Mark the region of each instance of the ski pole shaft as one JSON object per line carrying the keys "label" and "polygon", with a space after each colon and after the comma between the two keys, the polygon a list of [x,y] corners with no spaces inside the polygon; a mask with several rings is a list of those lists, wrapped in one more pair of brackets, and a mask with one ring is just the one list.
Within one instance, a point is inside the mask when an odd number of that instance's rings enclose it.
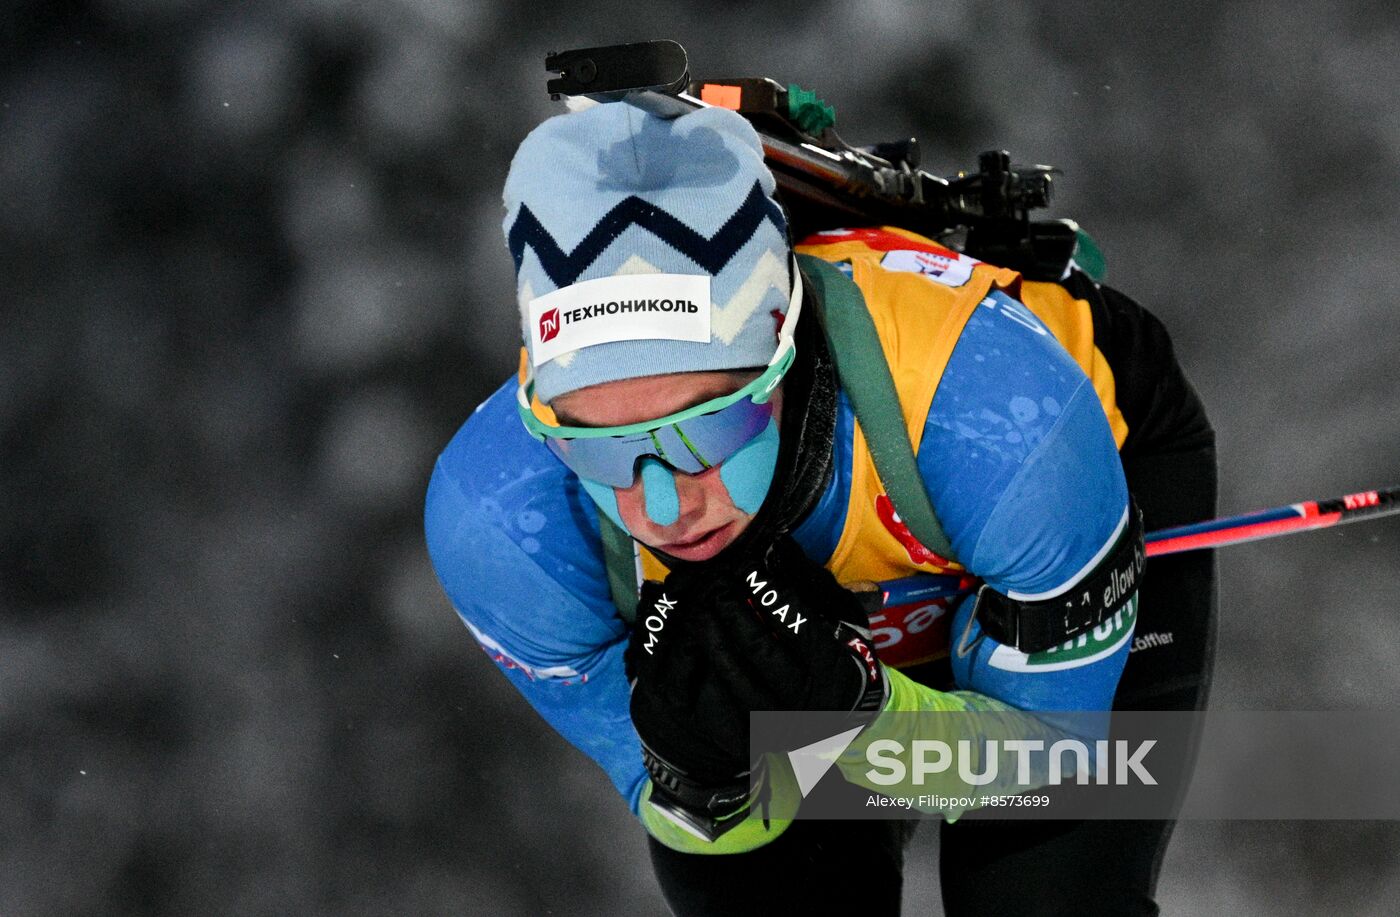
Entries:
{"label": "ski pole shaft", "polygon": [[1297,503],[1265,510],[1155,531],[1146,535],[1146,552],[1149,557],[1236,544],[1302,531],[1327,527],[1358,520],[1400,513],[1400,486],[1352,494],[1335,499]]}

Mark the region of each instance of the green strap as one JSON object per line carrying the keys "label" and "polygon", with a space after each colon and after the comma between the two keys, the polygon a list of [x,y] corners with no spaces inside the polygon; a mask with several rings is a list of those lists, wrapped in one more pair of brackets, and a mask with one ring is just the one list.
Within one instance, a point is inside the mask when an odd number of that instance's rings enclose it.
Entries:
{"label": "green strap", "polygon": [[1096,283],[1103,283],[1106,277],[1106,260],[1100,248],[1091,236],[1076,224],[1076,242],[1072,257],[1076,265]]}
{"label": "green strap", "polygon": [[604,551],[604,559],[611,596],[621,618],[629,625],[634,623],[638,594],[635,570],[635,549],[633,539],[600,510],[598,516]]}
{"label": "green strap", "polygon": [[955,559],[950,544],[927,496],[900,405],[899,398],[873,321],[858,287],[835,266],[815,256],[798,254],[799,264],[817,296],[828,342],[842,386],[848,394],[869,447],[879,477],[899,516],[923,546],[949,560]]}

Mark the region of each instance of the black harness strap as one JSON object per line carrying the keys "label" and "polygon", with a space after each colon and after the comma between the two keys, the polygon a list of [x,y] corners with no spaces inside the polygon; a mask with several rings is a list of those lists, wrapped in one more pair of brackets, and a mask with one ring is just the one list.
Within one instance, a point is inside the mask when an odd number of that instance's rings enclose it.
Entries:
{"label": "black harness strap", "polygon": [[979,590],[975,614],[985,634],[998,642],[1012,646],[1025,653],[1041,652],[1064,643],[1100,624],[1113,615],[1141,585],[1146,559],[1141,512],[1130,497],[1127,524],[1112,548],[1089,574],[1063,595],[1039,601],[1025,601],[1013,599],[985,585]]}

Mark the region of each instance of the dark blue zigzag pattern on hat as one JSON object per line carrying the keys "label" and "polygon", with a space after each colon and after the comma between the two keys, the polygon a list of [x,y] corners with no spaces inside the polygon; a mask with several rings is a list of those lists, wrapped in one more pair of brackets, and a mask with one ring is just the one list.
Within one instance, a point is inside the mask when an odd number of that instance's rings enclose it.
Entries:
{"label": "dark blue zigzag pattern on hat", "polygon": [[549,278],[559,287],[571,284],[630,226],[636,225],[646,229],[712,274],[718,274],[747,242],[764,219],[771,221],[781,232],[786,232],[782,210],[763,191],[760,182],[756,182],[742,205],[710,239],[705,237],[668,212],[634,195],[623,200],[606,213],[571,253],[565,253],[526,205],[522,204],[507,236],[508,246],[518,273],[526,245],[532,248]]}

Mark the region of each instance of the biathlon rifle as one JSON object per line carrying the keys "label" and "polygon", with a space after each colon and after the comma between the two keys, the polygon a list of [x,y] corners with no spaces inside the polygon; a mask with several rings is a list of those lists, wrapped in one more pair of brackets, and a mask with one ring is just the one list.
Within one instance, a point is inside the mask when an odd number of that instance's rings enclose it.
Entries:
{"label": "biathlon rifle", "polygon": [[548,53],[544,68],[559,75],[546,84],[552,98],[585,97],[598,102],[625,102],[662,118],[673,118],[700,107],[717,106],[735,110],[755,126],[796,239],[823,229],[885,224],[896,225],[938,240],[982,260],[1017,270],[1032,280],[1059,280],[1071,259],[1096,279],[1101,279],[1103,260],[1092,240],[1071,220],[1030,220],[1032,212],[1049,206],[1056,168],[1044,165],[1014,166],[1007,151],[993,150],[979,154],[977,170],[944,178],[920,169],[920,146],[915,138],[860,147],[849,145],[835,132],[835,112],[812,92],[764,78],[691,79],[685,49],[676,42],[663,40]]}
{"label": "biathlon rifle", "polygon": [[[984,261],[1014,269],[1034,280],[1059,280],[1070,260],[1097,280],[1103,276],[1103,259],[1093,241],[1070,219],[1031,221],[1031,212],[1048,207],[1056,168],[1044,165],[1014,166],[1005,150],[980,153],[977,171],[944,178],[919,169],[919,144],[914,138],[862,147],[850,146],[834,131],[835,112],[813,93],[766,78],[691,79],[686,52],[677,42],[663,40],[548,53],[544,69],[558,75],[546,84],[552,98],[585,97],[598,102],[625,102],[659,117],[673,118],[700,107],[719,106],[737,111],[755,126],[797,239],[819,230],[862,225],[895,224],[941,241]],[[1388,488],[1327,500],[1306,502],[1149,533],[1146,538],[1148,557],[1216,547],[1400,513],[1400,488]]]}

